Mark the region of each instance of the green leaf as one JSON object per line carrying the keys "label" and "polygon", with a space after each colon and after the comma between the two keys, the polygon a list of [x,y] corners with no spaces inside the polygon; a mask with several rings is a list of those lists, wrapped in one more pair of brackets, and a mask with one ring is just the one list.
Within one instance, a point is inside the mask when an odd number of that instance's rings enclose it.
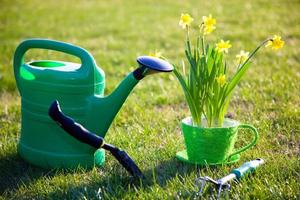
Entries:
{"label": "green leaf", "polygon": [[[185,97],[187,101],[193,120],[194,121],[200,126],[201,124],[201,118],[199,117],[199,113],[197,112],[197,108],[190,92],[189,88],[184,79],[182,75],[178,72],[176,68],[173,71],[179,82],[182,88],[185,95]],[[200,125],[199,123],[200,121]]]}
{"label": "green leaf", "polygon": [[249,68],[250,64],[249,62],[248,62],[239,69],[229,83],[228,88],[227,86],[226,96],[229,95],[239,82],[246,71]]}

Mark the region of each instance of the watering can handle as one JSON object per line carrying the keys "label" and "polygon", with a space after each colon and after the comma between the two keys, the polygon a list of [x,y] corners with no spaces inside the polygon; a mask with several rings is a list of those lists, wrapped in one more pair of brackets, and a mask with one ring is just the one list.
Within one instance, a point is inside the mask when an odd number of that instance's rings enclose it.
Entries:
{"label": "watering can handle", "polygon": [[67,43],[53,40],[45,39],[29,39],[24,41],[23,41],[17,48],[14,55],[14,62],[13,64],[14,68],[14,72],[17,83],[18,88],[19,86],[19,69],[24,62],[24,56],[26,52],[30,49],[36,48],[52,50],[63,52],[77,57],[81,59],[82,66],[86,66],[85,68],[81,67],[78,71],[82,73],[86,74],[86,76],[90,76],[93,77],[93,75],[94,69],[96,65],[94,59],[90,53],[84,49],[80,47]]}

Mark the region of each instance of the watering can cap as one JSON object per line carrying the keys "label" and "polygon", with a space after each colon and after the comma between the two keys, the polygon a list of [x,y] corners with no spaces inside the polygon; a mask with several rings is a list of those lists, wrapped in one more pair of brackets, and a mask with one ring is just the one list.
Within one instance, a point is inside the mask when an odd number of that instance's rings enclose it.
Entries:
{"label": "watering can cap", "polygon": [[137,61],[140,65],[153,70],[163,72],[169,72],[173,71],[173,66],[171,64],[164,60],[151,56],[139,56],[137,59]]}

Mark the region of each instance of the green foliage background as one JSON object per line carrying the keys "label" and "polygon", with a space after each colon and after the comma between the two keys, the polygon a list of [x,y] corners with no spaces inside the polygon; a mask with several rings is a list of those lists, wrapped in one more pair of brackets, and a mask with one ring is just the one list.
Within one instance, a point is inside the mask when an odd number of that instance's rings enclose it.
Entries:
{"label": "green foliage background", "polygon": [[[256,174],[238,184],[234,184],[229,197],[236,199],[300,199],[299,175],[300,169],[300,118],[299,80],[300,76],[299,54],[300,36],[300,4],[299,0],[249,1],[236,0],[210,1],[201,0],[185,1],[163,0],[158,1],[120,0],[103,1],[31,0],[26,1],[0,0],[0,161],[0,199],[101,199],[191,199],[196,197],[195,177],[206,175],[216,178],[221,177],[245,161],[260,157],[266,159],[266,165],[258,170]],[[172,74],[161,74],[146,78],[134,90],[115,120],[107,136],[106,140],[126,150],[135,160],[147,176],[149,182],[140,186],[131,184],[127,174],[109,154],[104,168],[90,170],[78,169],[73,171],[59,170],[44,170],[24,162],[17,154],[17,145],[20,129],[20,98],[15,87],[12,66],[12,61],[14,50],[21,40],[32,37],[49,38],[69,42],[84,47],[93,54],[98,64],[106,71],[107,94],[111,92],[127,73],[136,66],[135,58],[139,55],[146,54],[157,49],[162,51],[165,57],[179,64],[184,57],[184,33],[178,25],[179,17],[182,12],[190,13],[195,19],[193,29],[197,29],[196,23],[204,15],[213,14],[217,19],[217,29],[210,38],[211,42],[221,38],[230,40],[233,45],[229,59],[242,49],[251,50],[262,40],[274,34],[281,34],[287,45],[275,55],[273,51],[265,50],[259,52],[235,93],[228,111],[241,122],[253,124],[259,130],[261,137],[256,147],[244,153],[241,160],[236,165],[214,168],[205,168],[201,169],[191,165],[182,164],[175,159],[176,152],[184,148],[184,143],[179,126],[180,120],[189,114],[183,95],[179,85]],[[72,57],[49,51],[32,50],[27,54],[26,59],[51,59],[77,61]],[[240,145],[250,140],[250,133],[240,132]]]}

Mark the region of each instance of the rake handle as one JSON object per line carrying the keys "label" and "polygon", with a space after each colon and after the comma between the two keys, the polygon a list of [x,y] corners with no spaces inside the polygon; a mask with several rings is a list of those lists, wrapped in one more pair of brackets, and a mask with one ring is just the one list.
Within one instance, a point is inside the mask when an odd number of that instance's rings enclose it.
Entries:
{"label": "rake handle", "polygon": [[240,167],[232,170],[231,173],[235,175],[238,180],[247,174],[252,172],[256,170],[256,168],[263,164],[264,162],[264,160],[260,158],[253,160],[245,163]]}

